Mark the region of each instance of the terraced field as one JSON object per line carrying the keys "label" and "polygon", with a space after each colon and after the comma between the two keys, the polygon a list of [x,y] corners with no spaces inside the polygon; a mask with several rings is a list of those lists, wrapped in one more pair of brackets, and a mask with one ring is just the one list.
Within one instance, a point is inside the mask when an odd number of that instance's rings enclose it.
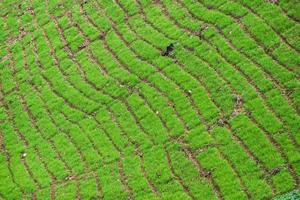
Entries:
{"label": "terraced field", "polygon": [[300,3],[296,0],[86,0],[82,1],[62,0],[1,0],[0,5],[0,167],[0,199],[114,199],[118,200],[125,199],[230,199],[271,199],[299,188],[300,181]]}

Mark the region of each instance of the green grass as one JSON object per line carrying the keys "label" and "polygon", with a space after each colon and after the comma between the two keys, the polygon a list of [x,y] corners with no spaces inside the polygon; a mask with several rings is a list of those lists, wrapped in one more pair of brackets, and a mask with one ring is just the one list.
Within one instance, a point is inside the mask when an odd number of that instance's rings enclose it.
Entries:
{"label": "green grass", "polygon": [[[297,1],[281,0],[277,3],[261,0],[173,0],[114,0],[79,1],[63,0],[31,0],[21,1],[3,0],[0,5],[0,199],[172,199],[224,199],[228,200],[255,199],[299,199],[297,191],[300,185],[300,73],[300,5]],[[162,54],[171,43],[175,47],[166,57]]]}

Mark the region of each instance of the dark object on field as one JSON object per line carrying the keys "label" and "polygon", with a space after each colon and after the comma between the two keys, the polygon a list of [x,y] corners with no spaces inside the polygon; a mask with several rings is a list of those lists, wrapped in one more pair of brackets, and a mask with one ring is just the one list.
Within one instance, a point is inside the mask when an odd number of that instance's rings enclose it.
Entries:
{"label": "dark object on field", "polygon": [[80,28],[78,24],[79,23],[74,23],[74,25],[75,27]]}
{"label": "dark object on field", "polygon": [[85,44],[82,45],[77,48],[80,50],[81,50],[87,47],[86,46]]}
{"label": "dark object on field", "polygon": [[167,46],[166,50],[165,50],[160,54],[163,56],[169,56],[172,52],[174,49],[174,45],[172,42],[171,44]]}
{"label": "dark object on field", "polygon": [[89,43],[87,40],[80,46],[79,45],[79,50],[81,50],[87,47]]}

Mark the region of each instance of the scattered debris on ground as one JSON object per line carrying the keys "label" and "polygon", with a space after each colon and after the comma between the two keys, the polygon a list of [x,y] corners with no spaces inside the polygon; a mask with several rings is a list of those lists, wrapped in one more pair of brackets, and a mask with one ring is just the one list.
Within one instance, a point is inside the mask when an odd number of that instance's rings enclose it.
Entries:
{"label": "scattered debris on ground", "polygon": [[279,0],[267,0],[267,2],[274,4],[279,4]]}

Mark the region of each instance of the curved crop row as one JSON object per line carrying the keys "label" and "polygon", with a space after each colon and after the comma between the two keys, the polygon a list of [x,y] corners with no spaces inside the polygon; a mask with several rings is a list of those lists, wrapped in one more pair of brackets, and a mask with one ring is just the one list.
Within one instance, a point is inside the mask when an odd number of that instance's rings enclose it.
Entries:
{"label": "curved crop row", "polygon": [[300,19],[297,13],[300,4],[293,5],[287,1],[256,1],[224,0],[213,1],[203,0],[120,0],[108,1],[104,0],[88,1],[28,0],[20,2],[4,0],[0,5],[2,11],[0,21],[0,89],[0,199],[269,199],[299,188],[300,180],[300,45],[299,41]]}

